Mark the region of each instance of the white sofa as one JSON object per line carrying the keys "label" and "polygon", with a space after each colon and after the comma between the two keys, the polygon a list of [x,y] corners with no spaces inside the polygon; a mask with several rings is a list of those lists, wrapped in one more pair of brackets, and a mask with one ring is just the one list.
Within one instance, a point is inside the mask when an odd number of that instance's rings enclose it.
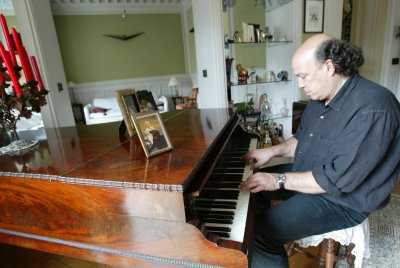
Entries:
{"label": "white sofa", "polygon": [[[123,121],[123,116],[116,98],[114,96],[109,98],[96,98],[90,103],[84,106],[84,111],[85,121],[87,125],[97,124],[104,123],[119,121]],[[158,100],[157,105],[159,112],[162,113],[167,112],[169,109],[168,104],[168,100],[165,96],[161,96]]]}
{"label": "white sofa", "polygon": [[87,125],[105,123],[118,121],[122,121],[123,117],[116,98],[114,96],[109,98],[96,98],[90,103],[84,106],[84,111],[85,121]]}
{"label": "white sofa", "polygon": [[[21,130],[36,130],[40,128],[43,128],[44,126],[41,114],[42,113],[32,112],[32,114],[31,118],[28,119],[24,117],[22,117],[18,120],[16,124],[16,128],[18,131]],[[14,114],[18,114],[18,112],[17,112]]]}

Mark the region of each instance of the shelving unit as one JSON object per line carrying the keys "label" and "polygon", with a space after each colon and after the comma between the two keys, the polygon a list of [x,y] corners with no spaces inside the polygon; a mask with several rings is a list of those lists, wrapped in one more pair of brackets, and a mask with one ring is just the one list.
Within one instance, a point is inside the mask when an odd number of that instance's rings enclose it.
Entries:
{"label": "shelving unit", "polygon": [[284,41],[275,41],[257,42],[228,42],[224,44],[227,45],[255,45],[264,44],[268,46],[273,46],[283,44],[292,43],[293,41],[286,40]]}
{"label": "shelving unit", "polygon": [[290,82],[293,80],[289,79],[288,80],[280,81],[263,81],[255,82],[239,83],[230,83],[231,86],[239,86],[254,85],[274,83]]}
{"label": "shelving unit", "polygon": [[[294,13],[294,5],[292,0],[279,1],[281,4],[265,10],[265,25],[269,27],[271,33],[276,40],[263,42],[225,42],[226,47],[229,51],[230,58],[235,58],[231,72],[231,83],[229,83],[228,88],[233,103],[246,103],[248,99],[248,94],[252,94],[254,103],[254,109],[259,109],[258,105],[261,94],[267,94],[270,105],[272,115],[269,119],[284,125],[284,134],[285,138],[291,136],[291,130],[292,104],[295,99],[295,87],[291,67],[291,58],[294,52],[293,31],[294,25],[292,16],[288,16],[288,14]],[[262,79],[257,81],[253,80],[246,83],[237,83],[237,75],[235,65],[244,62],[248,66],[242,65],[250,75],[251,70],[256,70],[256,74]],[[246,58],[246,53],[260,55],[260,57],[265,57],[265,66],[260,65],[260,58],[258,58],[258,63],[261,67],[251,68],[251,62]],[[288,79],[283,81],[278,79],[278,74],[282,71],[288,72]],[[281,116],[280,111],[285,102],[289,112],[287,116]],[[270,71],[274,72],[277,80],[270,81],[268,75]],[[242,48],[247,49],[244,53]],[[238,54],[238,49],[242,50]]]}

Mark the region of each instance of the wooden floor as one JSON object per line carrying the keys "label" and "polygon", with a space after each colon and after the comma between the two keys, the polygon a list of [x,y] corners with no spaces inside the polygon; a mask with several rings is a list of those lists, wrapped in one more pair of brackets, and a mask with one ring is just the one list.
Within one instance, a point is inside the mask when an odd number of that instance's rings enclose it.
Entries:
{"label": "wooden floor", "polygon": [[[87,261],[80,260],[68,257],[46,253],[2,244],[0,244],[0,267],[11,268],[107,268],[111,267],[109,266]],[[290,259],[290,268],[309,268],[318,267],[318,264],[305,257],[300,254],[295,254]],[[319,247],[311,247],[306,250],[313,253],[318,253],[320,249]],[[395,194],[400,195],[400,181],[392,192]]]}

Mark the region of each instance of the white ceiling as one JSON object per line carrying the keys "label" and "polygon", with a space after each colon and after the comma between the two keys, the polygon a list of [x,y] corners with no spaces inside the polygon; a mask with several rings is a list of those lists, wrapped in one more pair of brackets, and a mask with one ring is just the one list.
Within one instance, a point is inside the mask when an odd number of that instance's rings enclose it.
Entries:
{"label": "white ceiling", "polygon": [[[120,14],[124,12],[124,9],[128,14],[143,13],[178,13],[186,9],[190,4],[192,0],[50,0],[52,10],[54,15],[71,15],[104,14]],[[14,15],[13,9],[12,0],[0,0],[0,12],[6,15]]]}

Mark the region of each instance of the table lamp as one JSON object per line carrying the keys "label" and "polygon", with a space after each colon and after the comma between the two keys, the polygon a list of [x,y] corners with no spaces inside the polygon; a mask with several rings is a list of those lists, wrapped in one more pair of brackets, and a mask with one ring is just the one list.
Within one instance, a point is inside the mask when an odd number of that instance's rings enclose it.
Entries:
{"label": "table lamp", "polygon": [[179,94],[178,90],[178,86],[180,86],[180,82],[174,77],[171,77],[171,78],[168,85],[171,89],[172,93],[173,96],[177,97]]}

